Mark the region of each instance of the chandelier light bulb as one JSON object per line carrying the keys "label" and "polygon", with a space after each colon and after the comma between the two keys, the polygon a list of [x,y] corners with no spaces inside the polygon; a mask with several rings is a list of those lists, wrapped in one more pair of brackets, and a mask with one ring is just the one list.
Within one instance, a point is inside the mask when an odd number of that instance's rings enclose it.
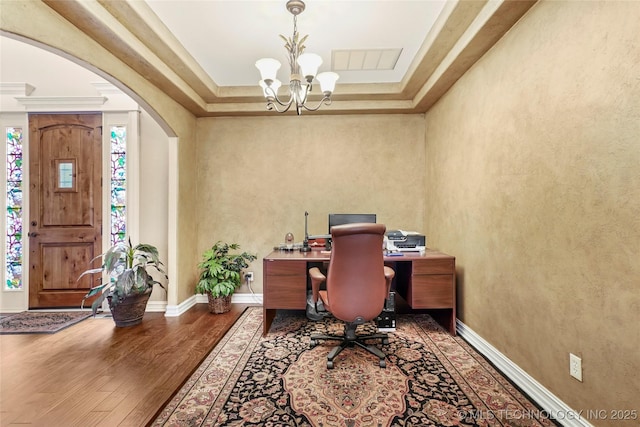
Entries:
{"label": "chandelier light bulb", "polygon": [[339,77],[338,73],[330,72],[324,72],[317,75],[316,78],[320,83],[322,93],[327,93],[330,95],[334,91],[336,83]]}
{"label": "chandelier light bulb", "polygon": [[309,83],[315,77],[322,62],[322,58],[318,55],[313,53],[304,53],[298,57],[297,62],[301,69],[301,73]]}
{"label": "chandelier light bulb", "polygon": [[275,59],[271,58],[263,58],[256,61],[255,65],[260,72],[262,80],[269,84],[269,81],[276,81],[277,72],[281,66],[281,63]]}

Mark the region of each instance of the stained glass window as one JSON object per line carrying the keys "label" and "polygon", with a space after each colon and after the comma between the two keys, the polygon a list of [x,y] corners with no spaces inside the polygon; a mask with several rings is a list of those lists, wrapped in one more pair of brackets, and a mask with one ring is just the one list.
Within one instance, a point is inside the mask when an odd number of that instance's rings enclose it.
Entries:
{"label": "stained glass window", "polygon": [[126,231],[126,126],[112,126],[110,130],[111,134],[111,151],[110,155],[111,169],[111,227],[110,236],[112,245],[118,242],[125,241]]}
{"label": "stained glass window", "polygon": [[6,162],[6,182],[7,186],[6,205],[6,280],[5,289],[12,290],[22,290],[22,232],[23,228],[22,217],[22,207],[23,193],[22,189],[23,173],[23,129],[16,127],[7,127],[6,132],[7,155]]}

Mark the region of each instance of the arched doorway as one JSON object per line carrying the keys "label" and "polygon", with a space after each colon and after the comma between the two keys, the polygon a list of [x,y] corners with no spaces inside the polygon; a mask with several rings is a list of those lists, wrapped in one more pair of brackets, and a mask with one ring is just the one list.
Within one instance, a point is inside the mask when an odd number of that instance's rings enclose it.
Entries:
{"label": "arched doorway", "polygon": [[[28,149],[30,140],[26,137],[28,126],[28,116],[38,112],[53,112],[61,114],[83,111],[98,111],[103,115],[104,145],[102,152],[103,182],[108,183],[110,179],[109,172],[113,155],[108,148],[114,129],[128,129],[128,140],[127,155],[129,162],[127,177],[127,233],[134,241],[151,240],[160,249],[169,270],[172,264],[169,259],[169,170],[176,170],[170,166],[168,126],[164,121],[158,124],[158,115],[149,113],[134,100],[105,79],[69,60],[36,46],[4,37],[0,37],[3,46],[2,53],[4,65],[10,62],[15,65],[9,70],[3,70],[2,92],[3,106],[0,121],[4,131],[9,128],[22,130],[24,150]],[[21,213],[21,241],[8,242],[7,232],[13,227],[8,218],[3,218],[3,251],[15,250],[21,263],[18,269],[21,274],[19,286],[9,287],[6,260],[3,268],[2,311],[20,311],[34,306],[28,303],[30,266],[29,259],[30,244],[27,236],[32,222],[29,213],[28,196],[22,200],[24,209]],[[112,213],[114,207],[111,201],[113,191],[110,185],[102,185],[104,249],[109,246],[109,236],[113,230]],[[155,311],[165,311],[168,303],[167,294],[152,297],[148,308]],[[26,154],[21,172],[23,190],[29,188],[29,161],[31,157]],[[141,156],[147,156],[145,162],[141,162]]]}

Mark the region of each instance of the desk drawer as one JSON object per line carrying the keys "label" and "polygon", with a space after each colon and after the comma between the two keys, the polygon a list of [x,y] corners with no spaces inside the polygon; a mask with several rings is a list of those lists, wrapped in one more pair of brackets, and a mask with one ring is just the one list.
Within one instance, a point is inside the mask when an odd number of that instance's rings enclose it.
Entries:
{"label": "desk drawer", "polygon": [[306,262],[292,261],[271,261],[265,260],[264,265],[264,272],[265,276],[284,276],[299,275],[306,276]]}
{"label": "desk drawer", "polygon": [[455,258],[439,258],[437,259],[428,259],[414,260],[412,264],[413,265],[412,270],[413,275],[432,274],[453,274],[455,270]]}
{"label": "desk drawer", "polygon": [[412,284],[409,288],[407,294],[407,301],[413,309],[444,308],[453,308],[455,303],[454,298],[454,292],[453,275],[446,274],[440,275],[424,275],[412,277]]}
{"label": "desk drawer", "polygon": [[278,276],[267,275],[265,280],[264,305],[265,309],[306,309],[306,276],[295,276],[291,275],[287,276],[282,275]]}

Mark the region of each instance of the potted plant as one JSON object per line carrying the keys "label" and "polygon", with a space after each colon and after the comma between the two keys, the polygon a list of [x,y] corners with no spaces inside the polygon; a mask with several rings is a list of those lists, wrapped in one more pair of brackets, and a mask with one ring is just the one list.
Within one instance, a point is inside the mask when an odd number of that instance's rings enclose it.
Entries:
{"label": "potted plant", "polygon": [[106,297],[114,320],[117,327],[132,326],[141,323],[148,300],[155,284],[159,285],[164,289],[161,283],[153,279],[148,269],[153,268],[167,277],[159,257],[157,248],[149,244],[139,244],[133,247],[129,237],[128,242],[121,242],[117,243],[102,254],[93,259],[91,263],[100,258],[104,261],[99,268],[90,269],[82,273],[77,280],[88,274],[106,273],[109,277],[107,282],[91,288],[82,300],[82,307],[87,298],[99,295],[92,304],[92,311],[94,316]]}
{"label": "potted plant", "polygon": [[200,277],[195,289],[197,293],[203,294],[207,294],[209,303],[209,310],[213,313],[223,313],[230,310],[231,300],[232,295],[241,283],[241,271],[248,267],[249,263],[257,258],[256,255],[245,252],[232,254],[228,252],[232,250],[237,250],[241,247],[237,243],[230,244],[219,241],[214,244],[212,248],[205,251],[202,258],[202,262],[198,263],[198,268],[201,269]]}

